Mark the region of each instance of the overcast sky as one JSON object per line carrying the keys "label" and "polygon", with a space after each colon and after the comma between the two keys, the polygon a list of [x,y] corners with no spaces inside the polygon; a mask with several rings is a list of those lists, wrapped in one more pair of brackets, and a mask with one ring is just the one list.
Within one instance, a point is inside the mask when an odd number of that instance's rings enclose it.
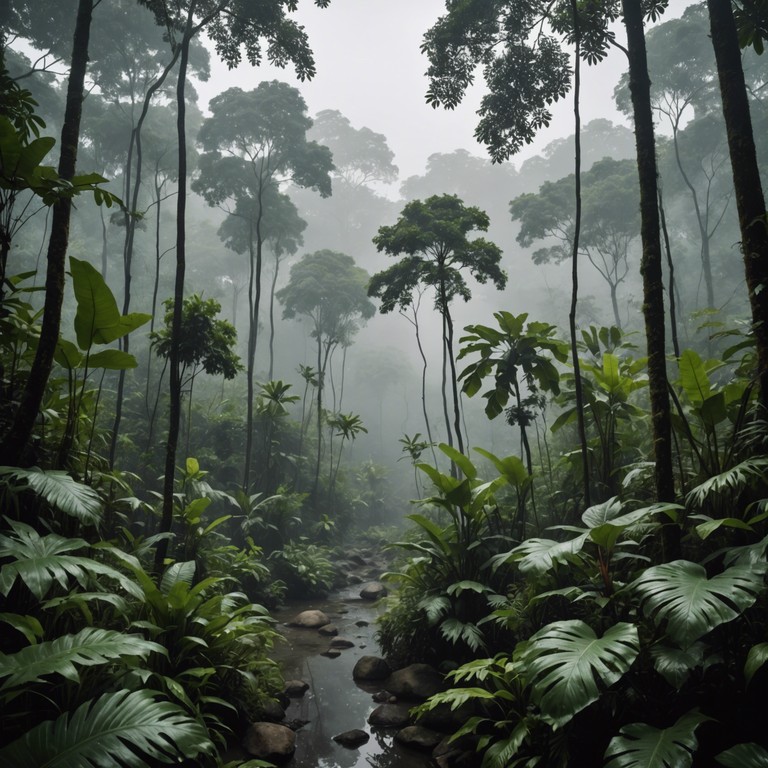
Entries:
{"label": "overcast sky", "polygon": [[[343,113],[355,127],[365,126],[386,136],[403,178],[423,172],[428,156],[435,152],[449,152],[462,147],[475,154],[485,156],[484,148],[477,144],[473,136],[483,85],[479,83],[454,112],[428,107],[425,101],[427,59],[419,52],[423,34],[445,10],[444,0],[333,0],[328,9],[317,9],[310,0],[301,0],[296,18],[307,30],[317,65],[317,75],[311,82],[300,84],[290,70],[279,70],[266,66],[254,70],[247,63],[231,72],[213,55],[211,82],[199,86],[203,105],[212,95],[235,85],[245,89],[253,88],[262,80],[277,78],[297,85],[302,92],[312,115],[324,109],[336,109]],[[583,76],[583,121],[601,117],[620,120],[612,104],[612,90],[625,66],[622,52],[613,51],[608,60],[596,67],[585,68]],[[513,160],[516,164],[557,137],[572,134],[572,98],[555,105],[555,120],[548,130],[542,131],[535,144]]]}

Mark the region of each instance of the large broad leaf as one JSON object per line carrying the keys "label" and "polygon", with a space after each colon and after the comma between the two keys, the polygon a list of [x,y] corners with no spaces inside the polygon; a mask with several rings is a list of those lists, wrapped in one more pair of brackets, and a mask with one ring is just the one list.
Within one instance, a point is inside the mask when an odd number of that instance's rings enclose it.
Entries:
{"label": "large broad leaf", "polygon": [[542,574],[551,570],[556,562],[564,562],[581,550],[587,536],[583,534],[575,539],[563,542],[539,538],[528,539],[508,553],[496,556],[492,559],[494,567],[510,561],[517,561],[520,573],[529,573]]}
{"label": "large broad leaf", "polygon": [[4,678],[0,690],[16,687],[32,682],[40,682],[42,676],[57,674],[75,682],[79,681],[78,667],[106,664],[124,656],[146,657],[153,652],[166,654],[165,648],[138,635],[132,635],[106,629],[86,628],[76,634],[63,636],[53,640],[26,647],[14,654],[0,654],[0,678]]}
{"label": "large broad leaf", "polygon": [[102,502],[99,496],[91,487],[76,481],[65,472],[56,470],[44,470],[37,468],[26,469],[15,467],[0,467],[0,483],[7,478],[11,481],[21,481],[31,490],[51,505],[68,515],[75,517],[85,524],[94,525],[101,521],[102,511]]}
{"label": "large broad leaf", "polygon": [[613,738],[605,754],[608,760],[604,768],[689,768],[692,762],[692,757],[698,745],[695,735],[696,728],[708,718],[695,711],[691,711],[682,716],[673,726],[665,729],[658,729],[642,723],[633,723],[622,728],[619,736]]}
{"label": "large broad leaf", "polygon": [[116,581],[129,593],[135,595],[139,594],[138,586],[122,573],[90,557],[71,554],[88,546],[87,542],[78,538],[65,538],[55,534],[41,536],[28,525],[18,522],[12,522],[13,535],[0,536],[0,560],[11,560],[0,567],[0,594],[7,596],[17,579],[21,580],[36,598],[42,600],[55,582],[64,589],[68,589],[73,579],[83,587],[87,584],[89,577],[99,575],[105,576]]}
{"label": "large broad leaf", "polygon": [[699,355],[691,349],[685,349],[679,360],[679,367],[682,386],[690,402],[695,406],[699,406],[712,394],[708,375]]}
{"label": "large broad leaf", "polygon": [[717,755],[716,759],[719,763],[727,768],[768,768],[768,751],[760,745],[753,743],[743,743],[735,746]]}
{"label": "large broad leaf", "polygon": [[54,721],[47,721],[33,728],[22,737],[0,751],[0,764],[20,768],[106,768],[118,765],[134,768],[148,768],[156,761],[163,763],[179,763],[181,757],[192,759],[203,753],[211,754],[214,750],[205,728],[176,705],[155,700],[156,693],[147,689],[133,692],[124,691],[106,694],[82,705],[73,713],[63,715]]}
{"label": "large broad leaf", "polygon": [[76,317],[74,322],[78,345],[84,350],[90,349],[93,344],[106,344],[121,338],[150,320],[152,316],[142,313],[134,313],[124,316],[120,315],[115,298],[99,272],[89,262],[70,257],[70,266],[77,305]]}
{"label": "large broad leaf", "polygon": [[656,671],[676,690],[680,690],[690,676],[692,670],[704,664],[706,647],[703,643],[696,643],[684,650],[676,647],[671,647],[661,643],[655,643],[649,651]]}
{"label": "large broad leaf", "polygon": [[712,629],[737,617],[747,608],[753,604],[764,588],[763,577],[766,567],[734,566],[708,580],[706,570],[701,565],[689,561],[679,560],[647,569],[634,583],[633,588],[640,598],[642,609],[657,625],[666,624],[666,634],[683,648],[687,648]]}
{"label": "large broad leaf", "polygon": [[566,620],[548,625],[531,637],[521,656],[526,675],[533,688],[533,699],[541,709],[543,717],[555,727],[565,724],[578,712],[599,698],[602,689],[618,681],[627,671],[639,653],[639,641],[636,627],[628,623],[619,623],[607,630],[602,638],[598,638],[592,628],[580,620]]}

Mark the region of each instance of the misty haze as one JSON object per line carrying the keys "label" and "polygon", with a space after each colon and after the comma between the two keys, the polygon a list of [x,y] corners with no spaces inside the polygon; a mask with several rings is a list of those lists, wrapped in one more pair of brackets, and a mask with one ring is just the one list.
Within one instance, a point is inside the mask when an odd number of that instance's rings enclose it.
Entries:
{"label": "misty haze", "polygon": [[534,3],[486,0],[6,0],[0,10],[0,765],[11,768],[184,765],[205,768],[513,768],[695,768],[768,766],[768,411],[768,221],[764,193],[768,155],[768,12],[765,2],[672,0]]}

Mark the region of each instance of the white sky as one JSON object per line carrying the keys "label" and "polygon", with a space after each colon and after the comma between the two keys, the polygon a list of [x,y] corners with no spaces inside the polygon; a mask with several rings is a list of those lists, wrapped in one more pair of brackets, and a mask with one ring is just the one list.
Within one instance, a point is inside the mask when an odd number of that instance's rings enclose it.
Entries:
{"label": "white sky", "polygon": [[[312,116],[323,109],[338,109],[358,128],[365,126],[386,136],[400,170],[401,179],[423,173],[429,154],[464,148],[477,155],[486,156],[485,149],[474,140],[476,113],[484,87],[481,78],[460,107],[453,112],[428,106],[425,101],[427,59],[419,53],[423,34],[445,10],[445,0],[333,0],[328,9],[319,9],[309,0],[301,0],[296,18],[307,30],[317,65],[317,75],[310,83],[299,83],[291,70],[278,70],[265,65],[255,70],[246,63],[231,72],[213,54],[211,81],[199,86],[202,105],[218,92],[234,85],[249,90],[263,80],[280,79],[300,87]],[[582,115],[583,123],[599,116],[620,121],[612,102],[613,88],[626,65],[623,54],[615,49],[606,61],[597,67],[584,67]],[[534,145],[525,149],[514,161],[516,165],[555,138],[573,133],[572,100],[571,96],[554,106],[555,120],[549,129],[541,131]]]}

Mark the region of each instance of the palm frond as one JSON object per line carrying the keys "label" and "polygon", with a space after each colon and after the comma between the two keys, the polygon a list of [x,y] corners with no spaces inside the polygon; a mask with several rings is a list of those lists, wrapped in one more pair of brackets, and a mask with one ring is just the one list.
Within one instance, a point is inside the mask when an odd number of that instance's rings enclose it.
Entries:
{"label": "palm frond", "polygon": [[686,502],[690,505],[702,507],[709,496],[716,496],[728,493],[734,493],[742,490],[758,482],[765,482],[768,475],[768,456],[757,456],[748,459],[729,469],[708,479],[690,491],[686,497]]}
{"label": "palm frond", "polygon": [[75,682],[79,680],[78,666],[92,666],[108,663],[126,656],[145,658],[152,652],[167,653],[163,646],[145,639],[139,635],[124,634],[116,631],[93,628],[86,628],[75,634],[62,636],[53,640],[26,647],[13,654],[0,654],[0,678],[6,678],[0,686],[0,692],[29,683],[40,682],[43,676],[57,674]]}
{"label": "palm frond", "polygon": [[33,728],[18,740],[0,750],[0,764],[22,768],[103,768],[122,764],[128,768],[150,768],[154,761],[165,763],[178,763],[182,757],[190,759],[213,752],[213,746],[204,727],[175,705],[155,700],[156,693],[148,690],[109,693],[82,705],[73,713],[63,715],[54,721],[47,721]]}
{"label": "palm frond", "polygon": [[58,470],[43,470],[35,467],[29,469],[2,466],[0,470],[0,483],[4,483],[14,490],[18,489],[19,481],[52,506],[88,525],[96,525],[101,521],[103,509],[101,498],[90,486],[78,482],[65,472]]}

